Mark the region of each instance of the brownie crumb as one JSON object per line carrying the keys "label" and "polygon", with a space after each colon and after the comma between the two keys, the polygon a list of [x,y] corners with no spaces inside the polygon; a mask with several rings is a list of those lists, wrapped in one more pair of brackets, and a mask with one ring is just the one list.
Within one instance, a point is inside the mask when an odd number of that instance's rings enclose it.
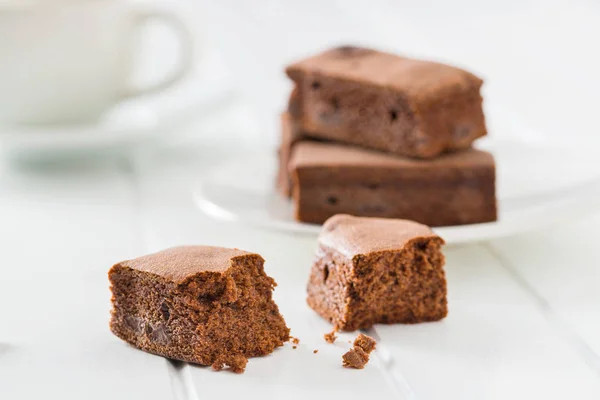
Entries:
{"label": "brownie crumb", "polygon": [[358,347],[362,348],[366,353],[370,353],[374,350],[375,350],[377,342],[372,338],[368,336],[361,333],[358,336],[354,341],[353,345],[355,348]]}
{"label": "brownie crumb", "polygon": [[226,365],[230,368],[232,372],[240,374],[244,372],[248,359],[242,355],[236,355],[238,356],[222,357],[218,357],[212,365],[212,369],[216,371],[221,371]]}
{"label": "brownie crumb", "polygon": [[372,338],[364,334],[360,333],[354,341],[353,344],[353,348],[342,356],[343,362],[343,366],[349,368],[363,369],[369,360],[369,355],[376,347],[376,341]]}
{"label": "brownie crumb", "polygon": [[290,336],[290,341],[294,344],[299,344],[300,342],[301,341],[297,338],[292,336]]}
{"label": "brownie crumb", "polygon": [[342,356],[343,362],[343,366],[347,368],[363,369],[366,364],[368,363],[369,359],[369,354],[365,352],[362,348],[358,347],[354,347]]}
{"label": "brownie crumb", "polygon": [[326,342],[332,344],[336,341],[337,337],[336,333],[337,331],[337,327],[330,332],[323,335]]}
{"label": "brownie crumb", "polygon": [[317,354],[318,353],[318,349],[316,349],[312,351],[314,352],[312,353]]}
{"label": "brownie crumb", "polygon": [[291,347],[294,349],[297,349],[297,346],[295,345]]}

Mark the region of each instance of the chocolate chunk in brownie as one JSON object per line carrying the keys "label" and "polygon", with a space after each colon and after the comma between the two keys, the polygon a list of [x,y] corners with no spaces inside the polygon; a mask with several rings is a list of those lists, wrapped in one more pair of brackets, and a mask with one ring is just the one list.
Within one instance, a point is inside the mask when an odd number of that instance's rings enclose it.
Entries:
{"label": "chocolate chunk in brownie", "polygon": [[444,257],[440,249],[444,242],[426,226],[412,221],[402,220],[354,217],[347,215],[337,215],[326,221],[319,236],[316,260],[313,264],[307,289],[308,293],[307,301],[310,307],[341,330],[350,331],[368,328],[377,323],[413,323],[438,320],[447,316],[446,282],[443,268]]}
{"label": "chocolate chunk in brownie", "polygon": [[431,226],[442,226],[472,224],[497,220],[495,189],[495,164],[492,155],[486,152],[472,149],[446,154],[432,160],[417,160],[339,144],[308,141],[300,141],[294,146],[288,167],[293,181],[293,197],[296,219],[303,222],[322,223],[328,218],[336,214],[343,213],[360,216],[410,219]]}
{"label": "chocolate chunk in brownie", "polygon": [[354,347],[351,349],[342,356],[343,364],[344,367],[348,368],[363,369],[366,364],[368,363],[369,359],[369,354],[359,347]]}
{"label": "chocolate chunk in brownie", "polygon": [[205,365],[212,365],[217,371],[228,365],[235,372],[243,372],[248,357],[261,356],[270,353],[289,339],[289,330],[271,295],[276,282],[265,274],[263,267],[264,259],[259,255],[246,252],[241,250],[202,246],[187,246],[174,248],[116,264],[109,272],[112,294],[113,311],[111,315],[110,328],[115,335],[142,350],[169,358]]}
{"label": "chocolate chunk in brownie", "polygon": [[377,342],[373,338],[362,333],[360,333],[357,337],[353,343],[353,346],[362,348],[366,353],[371,353],[376,348],[376,344]]}
{"label": "chocolate chunk in brownie", "polygon": [[287,66],[286,72],[296,85],[295,93],[288,110],[299,123],[302,130],[313,136],[412,157],[423,158],[432,158],[448,150],[468,148],[474,140],[486,134],[486,129],[480,92],[483,81],[471,73],[455,67],[438,63],[412,59],[374,50],[349,46],[342,46]]}

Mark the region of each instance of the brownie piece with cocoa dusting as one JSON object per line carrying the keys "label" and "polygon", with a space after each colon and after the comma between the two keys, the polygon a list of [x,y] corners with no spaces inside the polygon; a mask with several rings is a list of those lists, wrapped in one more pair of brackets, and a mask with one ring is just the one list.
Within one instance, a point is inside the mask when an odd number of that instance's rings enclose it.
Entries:
{"label": "brownie piece with cocoa dusting", "polygon": [[441,251],[444,241],[432,232],[430,228],[412,221],[402,220],[354,217],[347,215],[336,215],[325,223],[319,236],[317,255],[312,267],[307,290],[308,294],[307,302],[316,312],[343,331],[350,331],[368,328],[377,323],[413,323],[440,320],[447,315],[447,294],[444,268],[444,256]]}
{"label": "brownie piece with cocoa dusting", "polygon": [[351,46],[343,46],[326,51],[288,66],[285,73],[297,84],[288,106],[288,110],[304,131],[313,136],[406,156],[421,158],[433,158],[446,151],[469,148],[474,140],[487,134],[480,92],[483,81],[471,73],[455,67],[439,63],[412,59],[370,49]]}
{"label": "brownie piece with cocoa dusting", "polygon": [[303,222],[322,223],[331,216],[344,213],[359,216],[409,219],[431,226],[463,225],[495,221],[497,216],[495,181],[495,164],[492,155],[484,151],[469,149],[454,153],[445,154],[433,160],[416,160],[340,144],[303,140],[294,144],[288,166],[293,184],[293,199],[296,219]]}
{"label": "brownie piece with cocoa dusting", "polygon": [[113,309],[111,315],[110,328],[115,335],[134,346],[142,350],[169,358],[210,366],[218,370],[228,365],[234,372],[243,372],[249,357],[266,355],[289,340],[289,330],[271,295],[276,282],[265,274],[263,267],[264,259],[259,255],[236,249],[201,246],[188,246],[174,248],[116,264],[108,273],[111,285]]}

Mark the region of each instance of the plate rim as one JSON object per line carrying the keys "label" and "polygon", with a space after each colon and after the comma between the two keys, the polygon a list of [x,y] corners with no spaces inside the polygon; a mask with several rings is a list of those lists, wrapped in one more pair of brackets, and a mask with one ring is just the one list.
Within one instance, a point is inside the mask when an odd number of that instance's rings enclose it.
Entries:
{"label": "plate rim", "polygon": [[[589,214],[598,209],[598,203],[600,199],[600,171],[586,182],[563,187],[549,192],[545,195],[537,194],[526,196],[518,201],[507,201],[505,205],[499,199],[498,204],[498,220],[484,223],[438,227],[432,227],[433,231],[445,239],[448,244],[456,244],[486,241],[511,236],[573,220]],[[321,225],[288,220],[280,220],[272,218],[265,218],[242,215],[215,203],[207,193],[207,188],[215,179],[215,174],[210,174],[198,180],[193,190],[194,202],[200,210],[214,219],[238,223],[263,229],[315,236],[321,231]],[[273,187],[260,194],[282,196]],[[219,165],[223,167],[224,163],[230,165],[239,160],[235,158],[230,158]],[[251,157],[256,158],[259,154],[253,153]],[[514,203],[520,203],[517,208]]]}

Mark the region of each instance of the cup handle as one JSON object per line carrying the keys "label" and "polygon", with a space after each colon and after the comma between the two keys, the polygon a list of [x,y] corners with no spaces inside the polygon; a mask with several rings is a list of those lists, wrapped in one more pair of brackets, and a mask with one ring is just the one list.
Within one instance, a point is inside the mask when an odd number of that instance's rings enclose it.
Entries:
{"label": "cup handle", "polygon": [[170,72],[161,80],[147,85],[143,87],[132,87],[126,88],[122,96],[124,98],[130,98],[162,91],[176,83],[186,76],[192,70],[194,55],[194,43],[193,36],[186,24],[176,15],[168,11],[153,9],[146,9],[137,12],[135,24],[138,28],[144,24],[152,20],[160,21],[171,28],[177,36],[180,43],[180,60],[176,68]]}

